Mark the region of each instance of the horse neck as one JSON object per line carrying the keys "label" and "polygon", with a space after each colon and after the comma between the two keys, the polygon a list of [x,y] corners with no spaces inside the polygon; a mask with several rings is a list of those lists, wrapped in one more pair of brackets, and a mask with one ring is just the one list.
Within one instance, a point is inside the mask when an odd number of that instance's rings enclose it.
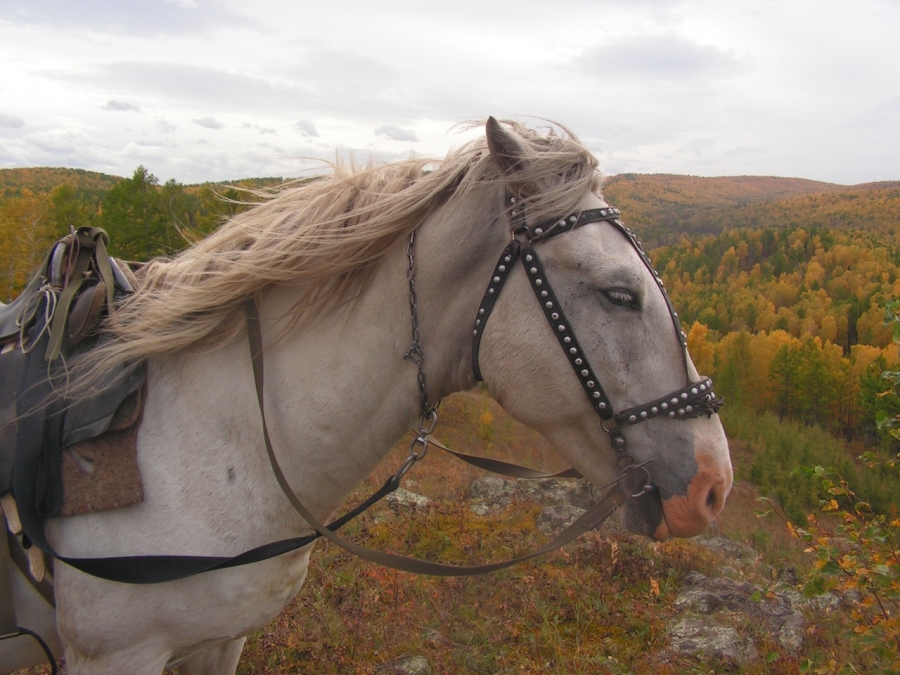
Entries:
{"label": "horse neck", "polygon": [[[322,312],[309,322],[301,322],[281,341],[265,348],[267,379],[267,412],[275,446],[292,447],[291,453],[278,452],[294,488],[325,511],[336,506],[357,483],[367,476],[416,421],[422,410],[417,367],[403,357],[411,343],[411,311],[409,303],[407,237],[400,237],[376,268],[370,283],[355,300]],[[433,214],[417,231],[415,249],[417,319],[430,405],[449,394],[475,385],[471,362],[471,331],[476,311],[493,265],[508,238],[497,221],[502,197],[496,189],[449,202]],[[285,316],[296,299],[297,289],[273,289],[264,300],[263,316]]]}

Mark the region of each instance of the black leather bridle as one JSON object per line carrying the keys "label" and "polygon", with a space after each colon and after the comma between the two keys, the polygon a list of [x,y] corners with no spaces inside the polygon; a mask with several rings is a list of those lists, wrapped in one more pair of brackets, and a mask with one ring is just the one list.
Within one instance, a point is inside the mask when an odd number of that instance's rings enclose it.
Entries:
{"label": "black leather bridle", "polygon": [[[521,261],[536,297],[594,410],[601,417],[603,429],[609,434],[620,470],[634,464],[623,432],[623,428],[661,416],[677,419],[695,418],[701,415],[712,416],[724,403],[714,394],[710,377],[703,377],[697,382],[691,381],[688,365],[687,340],[678,316],[659,276],[636,236],[620,219],[621,211],[609,206],[582,211],[548,223],[530,226],[526,221],[524,207],[517,196],[506,195],[512,238],[497,262],[475,318],[473,334],[473,366],[476,379],[482,381],[478,359],[480,343],[489,317],[517,258]],[[550,284],[534,245],[587,224],[607,221],[625,236],[653,277],[666,302],[682,351],[686,386],[645,404],[616,412],[578,341]]]}

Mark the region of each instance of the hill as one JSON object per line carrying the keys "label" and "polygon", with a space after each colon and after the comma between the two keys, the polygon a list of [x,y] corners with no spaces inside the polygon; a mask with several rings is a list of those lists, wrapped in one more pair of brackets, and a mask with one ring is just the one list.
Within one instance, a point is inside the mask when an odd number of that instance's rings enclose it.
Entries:
{"label": "hill", "polygon": [[900,180],[847,186],[795,178],[744,176],[711,178],[665,174],[620,174],[607,179],[603,191],[606,198],[622,210],[628,223],[653,244],[676,242],[681,234],[708,234],[739,227],[785,227],[796,226],[840,229],[859,228],[893,232],[900,221]]}
{"label": "hill", "polygon": [[59,186],[65,184],[70,185],[79,192],[103,194],[119,181],[121,177],[80,169],[73,169],[49,167],[0,169],[0,199],[21,195],[23,189],[27,189],[35,193],[49,193]]}

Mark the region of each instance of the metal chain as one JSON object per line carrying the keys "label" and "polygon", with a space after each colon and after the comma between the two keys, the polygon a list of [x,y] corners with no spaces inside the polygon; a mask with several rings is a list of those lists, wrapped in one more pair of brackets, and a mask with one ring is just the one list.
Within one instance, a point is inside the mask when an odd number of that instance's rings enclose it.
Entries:
{"label": "metal chain", "polygon": [[412,230],[407,247],[408,265],[407,277],[409,286],[408,298],[410,309],[412,342],[410,347],[403,358],[410,361],[416,365],[418,372],[417,376],[422,410],[418,422],[417,435],[410,444],[408,457],[396,475],[399,479],[406,474],[415,462],[425,457],[429,443],[428,436],[432,433],[437,423],[438,416],[437,411],[440,405],[440,400],[432,406],[428,405],[426,376],[424,370],[424,353],[421,347],[418,323],[418,313],[415,283],[415,239],[417,230]]}

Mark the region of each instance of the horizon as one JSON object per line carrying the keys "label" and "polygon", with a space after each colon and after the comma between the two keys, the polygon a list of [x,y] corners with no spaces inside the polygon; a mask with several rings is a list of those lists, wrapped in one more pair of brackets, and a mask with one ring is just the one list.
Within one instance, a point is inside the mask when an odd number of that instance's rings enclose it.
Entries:
{"label": "horizon", "polygon": [[[796,180],[848,188],[862,187],[887,183],[900,183],[900,178],[895,179],[891,178],[874,181],[866,181],[859,183],[838,183],[796,176],[786,176],[759,174],[740,174],[707,176],[694,174],[667,172],[630,172],[613,173],[601,172],[604,183],[610,179],[620,176],[634,175],[639,176],[673,176],[708,180],[723,179],[750,178],[786,180]],[[120,179],[127,179],[131,178],[138,166],[143,166],[163,184],[168,180],[174,180],[182,185],[187,186],[210,184],[220,184],[224,185],[243,180],[254,180],[277,179],[287,182],[296,178],[274,175],[248,175],[219,180],[213,180],[190,182],[183,182],[173,175],[164,179],[150,167],[139,163],[128,175],[111,173],[79,167],[42,165],[15,167],[0,167],[0,172],[6,171],[46,169],[53,169],[89,172]]]}

